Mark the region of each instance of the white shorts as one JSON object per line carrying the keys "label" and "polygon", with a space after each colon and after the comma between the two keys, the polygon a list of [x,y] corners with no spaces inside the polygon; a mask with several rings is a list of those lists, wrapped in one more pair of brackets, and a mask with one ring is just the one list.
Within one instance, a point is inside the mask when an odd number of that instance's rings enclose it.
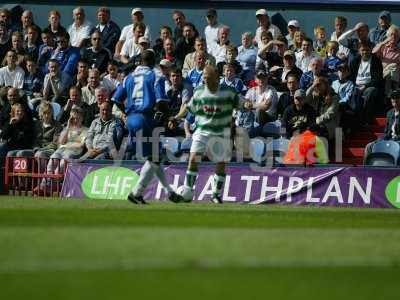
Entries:
{"label": "white shorts", "polygon": [[214,136],[216,135],[209,136],[195,132],[192,137],[192,143],[191,147],[190,152],[193,152],[207,155],[210,161],[217,162],[228,162],[231,160],[232,152],[232,142],[230,137],[222,136]]}

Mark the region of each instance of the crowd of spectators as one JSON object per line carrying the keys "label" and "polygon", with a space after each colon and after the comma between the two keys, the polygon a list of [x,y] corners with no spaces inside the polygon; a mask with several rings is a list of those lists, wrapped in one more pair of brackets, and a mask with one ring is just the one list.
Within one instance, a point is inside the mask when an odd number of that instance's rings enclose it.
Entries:
{"label": "crowd of spectators", "polygon": [[[269,14],[264,8],[255,11],[255,32],[243,32],[240,45],[232,45],[229,26],[220,23],[215,9],[206,10],[206,28],[196,28],[181,10],[172,11],[173,28],[166,24],[160,28],[149,28],[143,9],[135,8],[131,11],[132,23],[123,27],[112,20],[110,10],[104,6],[97,9],[97,25],[87,22],[84,8],[78,7],[72,11],[73,24],[61,24],[62,17],[56,9],[48,12],[48,26],[41,28],[35,24],[33,11],[24,10],[18,22],[13,23],[8,9],[0,9],[0,136],[0,161],[2,166],[6,155],[29,155],[39,157],[113,159],[118,148],[115,132],[124,132],[126,116],[112,101],[113,95],[126,76],[139,65],[141,52],[149,48],[155,52],[157,75],[164,79],[167,98],[157,104],[153,113],[159,125],[165,125],[169,117],[178,113],[182,105],[190,99],[194,89],[203,84],[203,70],[206,65],[214,65],[220,73],[220,84],[232,87],[246,99],[246,105],[234,115],[234,124],[251,137],[260,135],[264,124],[279,120],[289,139],[298,128],[317,125],[322,135],[332,140],[336,128],[342,127],[347,134],[356,129],[355,125],[365,125],[371,123],[377,112],[385,112],[391,91],[399,87],[400,75],[400,29],[392,23],[390,12],[384,11],[379,14],[376,28],[370,28],[364,23],[357,23],[351,29],[346,18],[338,15],[334,20],[334,29],[330,36],[324,27],[315,25],[314,36],[307,36],[298,20],[290,20],[285,28],[279,28],[270,22]],[[195,127],[193,116],[188,115],[183,123],[174,130],[167,129],[167,135],[190,137]],[[57,171],[50,165],[46,167],[49,173]],[[281,32],[289,32],[285,37]]]}

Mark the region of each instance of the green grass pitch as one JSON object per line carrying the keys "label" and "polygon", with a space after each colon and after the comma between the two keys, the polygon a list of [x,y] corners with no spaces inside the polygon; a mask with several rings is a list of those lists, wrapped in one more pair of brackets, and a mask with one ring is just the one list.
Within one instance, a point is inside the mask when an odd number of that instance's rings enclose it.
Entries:
{"label": "green grass pitch", "polygon": [[397,299],[400,280],[400,210],[350,209],[262,205],[258,206],[231,204],[227,205],[155,203],[145,206],[136,206],[124,201],[67,200],[14,197],[0,197],[0,294],[3,299],[222,299]]}

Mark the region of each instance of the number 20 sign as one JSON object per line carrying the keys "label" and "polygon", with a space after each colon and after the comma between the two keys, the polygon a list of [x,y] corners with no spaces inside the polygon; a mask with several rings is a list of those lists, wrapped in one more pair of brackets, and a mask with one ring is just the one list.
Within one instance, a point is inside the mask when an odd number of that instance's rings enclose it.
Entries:
{"label": "number 20 sign", "polygon": [[26,158],[14,158],[13,163],[13,172],[18,173],[27,173],[28,171],[28,159]]}

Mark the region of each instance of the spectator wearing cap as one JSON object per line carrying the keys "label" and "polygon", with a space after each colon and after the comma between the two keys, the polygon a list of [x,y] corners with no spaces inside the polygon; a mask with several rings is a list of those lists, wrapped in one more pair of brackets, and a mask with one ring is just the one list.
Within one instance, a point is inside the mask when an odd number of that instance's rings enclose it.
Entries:
{"label": "spectator wearing cap", "polygon": [[275,88],[269,85],[268,84],[268,76],[265,72],[259,71],[255,78],[256,86],[248,90],[245,96],[245,100],[252,102],[252,108],[256,115],[256,122],[261,126],[268,122],[276,120],[276,113],[278,100],[278,96]]}
{"label": "spectator wearing cap", "polygon": [[121,29],[115,22],[111,20],[111,13],[109,8],[105,7],[101,7],[97,9],[97,18],[98,22],[94,28],[92,29],[91,34],[96,30],[100,32],[102,36],[102,41],[104,48],[108,49],[113,56],[116,45],[119,39],[121,33]]}
{"label": "spectator wearing cap", "polygon": [[350,62],[350,67],[351,79],[355,84],[363,99],[363,122],[368,123],[372,122],[375,110],[375,105],[381,108],[384,104],[384,102],[378,103],[378,99],[381,94],[383,86],[383,69],[381,60],[376,55],[371,53],[370,45],[362,42],[359,46],[359,56]]}
{"label": "spectator wearing cap", "polygon": [[192,23],[185,23],[183,27],[183,32],[182,37],[179,38],[176,43],[176,56],[179,60],[184,61],[186,55],[194,51],[195,51],[194,44],[195,44],[195,40],[198,35],[198,34],[195,27]]}
{"label": "spectator wearing cap", "polygon": [[186,77],[188,73],[195,65],[195,55],[196,51],[205,51],[206,53],[206,65],[216,66],[215,65],[215,58],[206,51],[206,42],[205,38],[199,37],[198,36],[195,40],[195,44],[194,45],[195,51],[190,53],[186,55],[183,66],[182,73],[184,77]]}
{"label": "spectator wearing cap", "polygon": [[176,26],[174,29],[173,36],[175,43],[180,38],[183,36],[183,27],[185,23],[186,25],[186,18],[183,12],[178,10],[174,10],[172,16],[173,20]]}
{"label": "spectator wearing cap", "polygon": [[381,140],[392,140],[400,143],[400,89],[392,91],[390,96],[392,108],[387,112],[386,117],[386,123],[384,131],[384,134],[382,138],[368,144],[365,149],[364,156],[364,164],[367,157],[372,151],[374,144]]}
{"label": "spectator wearing cap", "polygon": [[[56,48],[51,51],[50,59],[56,59],[60,64],[61,71],[65,72],[72,77],[76,74],[76,69],[78,62],[80,58],[80,52],[78,48],[71,46],[69,41],[70,39],[68,32],[60,32],[57,38],[57,44]],[[46,54],[42,54],[39,58],[39,64],[43,63],[43,61],[48,57]],[[49,70],[46,68],[46,72]]]}
{"label": "spectator wearing cap", "polygon": [[277,88],[278,91],[282,92],[287,90],[286,82],[287,82],[289,75],[293,75],[297,77],[297,81],[299,81],[303,73],[301,69],[298,68],[295,64],[295,53],[290,50],[286,50],[283,56],[283,67],[270,68],[270,77],[271,75],[270,81],[273,86]]}
{"label": "spectator wearing cap", "polygon": [[[143,25],[144,15],[143,10],[140,8],[134,8],[131,12],[132,24],[123,27],[121,34],[115,48],[115,58],[119,58],[121,50],[125,42],[130,40],[135,37],[134,36],[135,29],[134,28],[136,23],[142,23]],[[143,34],[150,42],[151,40],[150,27],[146,24],[145,23],[145,28]]]}
{"label": "spectator wearing cap", "polygon": [[155,69],[160,75],[161,78],[162,76],[165,85],[164,88],[165,92],[169,91],[171,89],[170,74],[170,70],[174,67],[173,63],[166,59],[164,59],[160,61],[159,66],[159,70]]}
{"label": "spectator wearing cap", "polygon": [[127,64],[129,63],[130,59],[131,59],[139,55],[142,51],[142,49],[139,44],[139,39],[144,36],[146,26],[142,23],[135,23],[132,28],[133,32],[133,35],[131,39],[125,41],[122,47],[120,54],[120,59],[122,63]]}
{"label": "spectator wearing cap", "polygon": [[324,63],[322,59],[323,58],[316,57],[310,60],[309,71],[305,72],[301,75],[300,82],[300,88],[306,91],[313,83],[316,76],[325,76],[326,74],[324,70],[323,71]]}
{"label": "spectator wearing cap", "polygon": [[259,27],[256,29],[255,42],[260,45],[261,39],[261,34],[263,31],[267,31],[271,32],[274,40],[277,36],[281,35],[281,33],[278,27],[270,23],[269,17],[267,11],[264,9],[260,9],[256,11],[256,17],[257,23]]}
{"label": "spectator wearing cap", "polygon": [[348,65],[344,63],[338,66],[338,79],[332,82],[331,86],[334,91],[339,97],[339,107],[341,114],[341,126],[346,134],[350,134],[353,128],[356,127],[354,123],[354,118],[358,108],[352,100],[354,95],[355,90],[355,86],[353,82],[349,78],[350,74],[350,70]]}
{"label": "spectator wearing cap", "polygon": [[247,83],[253,79],[255,75],[256,62],[257,58],[258,49],[253,43],[253,37],[250,32],[246,32],[242,34],[241,41],[242,45],[238,47],[238,55],[237,59],[242,66],[243,72],[241,77],[244,82]]}
{"label": "spectator wearing cap", "polygon": [[286,138],[291,138],[295,131],[305,127],[311,126],[315,124],[316,118],[316,113],[312,106],[306,103],[305,104],[305,100],[306,94],[304,90],[299,89],[295,91],[293,104],[292,104],[286,108],[283,114],[282,121],[282,126],[286,129]]}
{"label": "spectator wearing cap", "polygon": [[370,31],[369,37],[370,41],[375,45],[379,43],[384,41],[386,38],[386,34],[391,24],[391,15],[389,11],[383,11],[379,14],[378,19],[378,23],[374,30]]}
{"label": "spectator wearing cap", "polygon": [[[347,57],[346,52],[350,52],[351,56],[350,55],[349,60],[353,60],[358,54],[358,48],[360,43],[365,43],[369,44],[372,49],[375,45],[369,39],[369,26],[365,23],[359,22],[351,29],[343,33],[337,40],[341,47],[345,47],[345,49],[339,49],[338,54],[339,58],[344,58],[340,56]],[[342,52],[345,55],[341,55]]]}
{"label": "spectator wearing cap", "polygon": [[382,61],[384,78],[385,80],[385,89],[386,95],[389,95],[391,90],[399,88],[400,80],[400,49],[398,46],[400,39],[400,28],[392,24],[387,31],[386,38],[383,42],[379,43],[373,48],[372,53],[376,54]]}
{"label": "spectator wearing cap", "polygon": [[313,51],[312,40],[308,38],[305,38],[302,43],[302,49],[301,51],[296,53],[296,66],[301,69],[303,73],[308,71],[310,69],[308,69],[310,62],[313,58],[317,58],[320,56]]}
{"label": "spectator wearing cap", "polygon": [[74,22],[68,27],[68,32],[70,36],[70,42],[73,47],[81,48],[86,46],[90,38],[90,32],[92,28],[92,24],[85,20],[85,12],[82,7],[78,7],[73,10],[73,18]]}
{"label": "spectator wearing cap", "polygon": [[339,128],[340,120],[339,99],[337,94],[334,91],[334,90],[328,87],[317,112],[318,116],[316,118],[316,123],[321,129],[321,134],[327,131],[328,140],[332,141],[335,136],[335,131],[338,126]]}
{"label": "spectator wearing cap", "polygon": [[229,36],[230,38],[230,29],[228,26],[224,25],[219,28],[218,33],[218,42],[217,44],[210,54],[215,58],[217,65],[219,62],[223,62],[226,61],[226,47],[231,44],[230,43]]}
{"label": "spectator wearing cap", "polygon": [[300,23],[296,20],[290,20],[287,25],[288,33],[285,37],[288,43],[288,47],[291,47],[294,43],[294,34],[295,32],[300,30]]}
{"label": "spectator wearing cap", "polygon": [[204,30],[204,35],[206,40],[207,50],[210,54],[213,50],[211,49],[215,48],[218,42],[218,31],[221,26],[218,22],[217,12],[214,8],[209,8],[206,14],[206,17],[207,25]]}
{"label": "spectator wearing cap", "polygon": [[81,58],[86,61],[91,68],[95,68],[99,70],[101,74],[105,73],[107,69],[107,65],[111,58],[111,53],[107,48],[103,47],[103,42],[102,44],[103,38],[101,32],[96,30],[91,35],[91,47],[87,48],[81,49]]}

